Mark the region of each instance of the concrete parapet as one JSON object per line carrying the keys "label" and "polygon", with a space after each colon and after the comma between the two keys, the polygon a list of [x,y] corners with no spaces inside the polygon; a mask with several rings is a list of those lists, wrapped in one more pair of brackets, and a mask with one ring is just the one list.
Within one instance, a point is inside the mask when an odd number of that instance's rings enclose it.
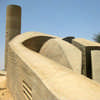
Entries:
{"label": "concrete parapet", "polygon": [[85,39],[77,38],[72,40],[72,44],[79,48],[82,52],[82,74],[83,74],[88,77],[92,79],[93,78],[93,74],[92,76],[93,72],[92,65],[91,58],[92,60],[91,55],[91,50],[100,50],[100,44],[98,43],[87,40]]}

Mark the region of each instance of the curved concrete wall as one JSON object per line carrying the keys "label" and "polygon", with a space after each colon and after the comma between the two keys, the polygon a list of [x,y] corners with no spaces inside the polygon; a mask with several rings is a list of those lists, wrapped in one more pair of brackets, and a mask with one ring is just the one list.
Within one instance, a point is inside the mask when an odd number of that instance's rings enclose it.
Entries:
{"label": "curved concrete wall", "polygon": [[67,42],[63,41],[65,40],[57,39],[50,39],[45,43],[44,44],[41,49],[40,51],[40,55],[41,54],[57,62],[58,63],[59,63],[67,67],[68,68],[72,69],[72,70],[81,74],[81,69],[82,63],[81,58],[82,60],[82,54],[80,50],[71,44]]}
{"label": "curved concrete wall", "polygon": [[99,100],[100,98],[100,85],[97,83],[87,78],[86,77],[76,73],[62,65],[59,64],[54,61],[43,56],[36,52],[31,49],[28,48],[22,43],[28,39],[33,38],[40,36],[46,36],[48,37],[50,35],[47,35],[39,33],[30,32],[18,36],[12,40],[9,44],[8,55],[8,65],[7,69],[8,73],[8,86],[15,100]]}

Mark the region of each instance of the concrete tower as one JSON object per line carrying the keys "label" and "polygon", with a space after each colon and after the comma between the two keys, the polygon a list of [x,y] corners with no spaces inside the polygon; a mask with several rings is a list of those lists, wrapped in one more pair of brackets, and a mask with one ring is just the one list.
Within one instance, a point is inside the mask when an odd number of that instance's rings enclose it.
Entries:
{"label": "concrete tower", "polygon": [[17,35],[21,33],[21,7],[16,5],[8,5],[7,7],[6,20],[6,35],[5,40],[6,38],[5,45],[5,71],[7,68],[7,60],[8,46],[9,41]]}

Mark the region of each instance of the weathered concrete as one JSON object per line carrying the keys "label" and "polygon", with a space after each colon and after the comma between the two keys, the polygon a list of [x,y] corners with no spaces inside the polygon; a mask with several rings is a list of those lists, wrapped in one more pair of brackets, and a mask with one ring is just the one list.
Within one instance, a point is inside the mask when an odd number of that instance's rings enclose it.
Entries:
{"label": "weathered concrete", "polygon": [[82,64],[81,59],[82,59],[81,55],[82,55],[80,50],[76,48],[76,47],[69,43],[64,41],[65,40],[57,39],[49,39],[42,47],[40,51],[40,55],[41,54],[57,62],[58,63],[59,63],[67,67],[68,68],[69,68],[76,72],[81,73],[81,66]]}
{"label": "weathered concrete", "polygon": [[73,45],[74,45],[79,48],[82,52],[82,74],[83,74],[88,77],[91,78],[93,78],[92,73],[92,69],[91,56],[91,50],[100,50],[100,44],[98,43],[83,39],[79,38],[75,39],[72,40]]}
{"label": "weathered concrete", "polygon": [[95,80],[100,83],[100,50],[93,50],[91,51],[91,55],[92,59],[91,57],[92,63],[92,70],[93,76],[93,80]]}
{"label": "weathered concrete", "polygon": [[21,30],[21,7],[20,7],[16,5],[8,5],[7,8],[6,21],[6,35],[5,39],[6,37],[5,46],[5,69],[7,69],[7,60],[8,46],[9,41],[14,37],[19,34],[20,34]]}
{"label": "weathered concrete", "polygon": [[[28,33],[30,34],[23,34],[18,36],[10,42],[9,47],[8,65],[9,67],[7,68],[8,74],[8,86],[11,91],[14,97],[14,100],[26,100],[26,98],[32,100],[32,99],[39,100],[81,100],[99,100],[100,98],[100,84],[97,83],[79,74],[75,73],[68,68],[55,62],[55,61],[48,59],[48,58],[41,55],[37,52],[33,50],[28,48],[24,45],[23,46],[23,42],[30,37],[32,38],[32,33]],[[37,34],[36,32],[35,36]],[[40,45],[40,47],[39,50],[41,47]]]}

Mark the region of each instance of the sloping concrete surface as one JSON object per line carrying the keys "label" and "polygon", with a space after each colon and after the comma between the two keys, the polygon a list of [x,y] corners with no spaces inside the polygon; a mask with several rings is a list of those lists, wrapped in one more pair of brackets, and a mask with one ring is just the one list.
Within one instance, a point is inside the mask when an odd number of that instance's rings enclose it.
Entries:
{"label": "sloping concrete surface", "polygon": [[58,63],[59,63],[67,67],[68,68],[72,69],[72,70],[81,74],[82,59],[81,61],[82,57],[82,55],[80,50],[71,44],[63,40],[59,39],[49,39],[42,47],[40,51],[40,55],[41,54],[57,62]]}

